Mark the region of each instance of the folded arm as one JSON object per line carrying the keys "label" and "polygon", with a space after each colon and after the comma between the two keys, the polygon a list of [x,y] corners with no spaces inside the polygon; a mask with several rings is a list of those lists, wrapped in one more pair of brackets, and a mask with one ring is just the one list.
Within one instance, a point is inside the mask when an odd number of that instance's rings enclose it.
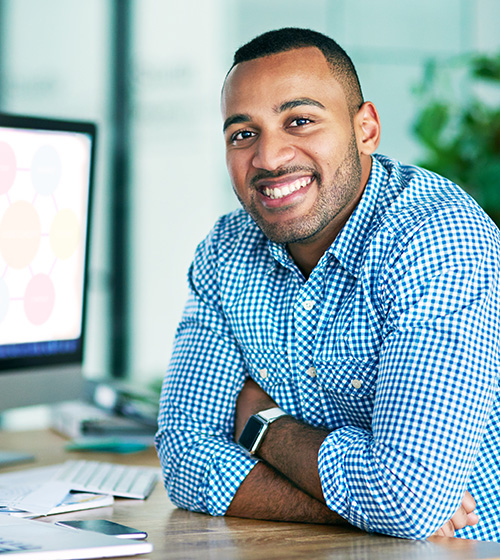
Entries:
{"label": "folded arm", "polygon": [[[252,470],[238,490],[226,513],[232,516],[287,521],[300,521],[338,524],[346,521],[326,506],[318,470],[318,455],[320,447],[329,432],[302,423],[289,416],[283,416],[270,425],[260,446],[257,454],[263,461]],[[277,405],[252,379],[248,378],[238,398],[236,411],[235,440],[237,440],[250,415]],[[474,525],[479,521],[474,511],[476,505],[471,493],[465,492],[462,502],[453,516],[433,536],[453,536],[455,531],[469,525]]]}

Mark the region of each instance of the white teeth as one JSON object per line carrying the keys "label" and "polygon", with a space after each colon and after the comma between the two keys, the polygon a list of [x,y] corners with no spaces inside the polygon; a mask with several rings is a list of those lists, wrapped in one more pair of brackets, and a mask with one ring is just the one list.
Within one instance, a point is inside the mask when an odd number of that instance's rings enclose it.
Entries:
{"label": "white teeth", "polygon": [[272,188],[268,187],[264,188],[263,193],[267,196],[272,199],[279,199],[284,197],[306,186],[312,182],[312,177],[308,177],[306,178],[302,178],[295,181],[282,187],[276,187]]}

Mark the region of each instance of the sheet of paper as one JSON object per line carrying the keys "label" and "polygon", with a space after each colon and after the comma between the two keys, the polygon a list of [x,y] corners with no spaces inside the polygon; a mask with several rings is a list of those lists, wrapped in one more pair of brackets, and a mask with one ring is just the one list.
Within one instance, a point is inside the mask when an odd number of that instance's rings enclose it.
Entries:
{"label": "sheet of paper", "polygon": [[19,509],[40,515],[45,515],[52,509],[61,503],[71,488],[67,482],[51,481],[53,474],[57,471],[58,466],[22,470],[0,475],[0,505],[4,509]]}
{"label": "sheet of paper", "polygon": [[9,504],[11,507],[30,512],[39,515],[45,515],[63,501],[70,489],[68,482],[56,481],[47,481],[35,490],[31,491],[27,495],[13,503]]}

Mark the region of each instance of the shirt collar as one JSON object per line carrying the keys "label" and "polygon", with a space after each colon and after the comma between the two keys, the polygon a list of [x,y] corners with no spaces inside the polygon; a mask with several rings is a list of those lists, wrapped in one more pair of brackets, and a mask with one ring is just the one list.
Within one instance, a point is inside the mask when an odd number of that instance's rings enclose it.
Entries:
{"label": "shirt collar", "polygon": [[371,237],[369,234],[376,222],[379,197],[389,179],[389,174],[380,162],[373,156],[372,165],[369,179],[366,185],[360,201],[343,228],[330,247],[328,252],[335,256],[342,266],[354,276],[358,276],[363,263],[363,259],[365,251],[370,242]]}

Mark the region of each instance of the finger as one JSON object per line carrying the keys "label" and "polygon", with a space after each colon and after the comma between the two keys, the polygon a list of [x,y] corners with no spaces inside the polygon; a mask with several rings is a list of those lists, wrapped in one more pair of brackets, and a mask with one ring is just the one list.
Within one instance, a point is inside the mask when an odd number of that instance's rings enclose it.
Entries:
{"label": "finger", "polygon": [[460,529],[468,525],[468,513],[461,505],[452,517],[450,521],[454,528],[456,530]]}
{"label": "finger", "polygon": [[451,537],[453,537],[455,533],[455,529],[454,525],[451,520],[450,520],[437,531],[436,534],[440,536]]}
{"label": "finger", "polygon": [[470,513],[474,511],[476,507],[476,503],[472,495],[467,491],[464,494],[462,501],[462,507],[467,511],[465,512]]}
{"label": "finger", "polygon": [[467,525],[471,526],[476,525],[479,521],[479,517],[477,514],[473,513],[468,513],[467,516]]}

